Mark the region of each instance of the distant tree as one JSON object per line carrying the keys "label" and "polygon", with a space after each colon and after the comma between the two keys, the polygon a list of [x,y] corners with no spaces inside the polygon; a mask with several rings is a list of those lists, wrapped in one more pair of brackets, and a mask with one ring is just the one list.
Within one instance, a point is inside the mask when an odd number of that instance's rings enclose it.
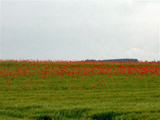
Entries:
{"label": "distant tree", "polygon": [[102,60],[88,59],[84,61],[91,62],[96,61],[94,62],[98,61],[97,62],[99,61],[110,62],[139,62],[138,59],[112,59]]}

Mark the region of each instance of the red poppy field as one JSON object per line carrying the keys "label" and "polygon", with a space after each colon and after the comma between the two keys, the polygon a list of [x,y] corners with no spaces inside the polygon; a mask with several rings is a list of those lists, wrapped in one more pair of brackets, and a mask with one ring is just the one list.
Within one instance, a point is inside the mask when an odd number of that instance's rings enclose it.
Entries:
{"label": "red poppy field", "polygon": [[106,62],[101,61],[97,62],[75,61],[57,61],[21,60],[0,60],[0,119],[5,120],[68,120],[138,120],[155,120],[160,119],[160,62]]}

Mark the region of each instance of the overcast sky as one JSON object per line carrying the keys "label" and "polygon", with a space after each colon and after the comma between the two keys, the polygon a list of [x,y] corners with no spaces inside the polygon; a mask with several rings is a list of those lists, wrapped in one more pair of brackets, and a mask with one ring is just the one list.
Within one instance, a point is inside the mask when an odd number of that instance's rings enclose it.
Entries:
{"label": "overcast sky", "polygon": [[19,60],[19,59],[60,60],[66,60],[105,59],[132,58],[136,58],[139,60],[146,60],[150,61],[155,60],[160,60],[160,11],[160,4],[159,0],[48,0],[50,1],[42,0],[1,0],[1,11],[0,20],[1,24],[0,47],[1,50],[0,59],[14,59]]}

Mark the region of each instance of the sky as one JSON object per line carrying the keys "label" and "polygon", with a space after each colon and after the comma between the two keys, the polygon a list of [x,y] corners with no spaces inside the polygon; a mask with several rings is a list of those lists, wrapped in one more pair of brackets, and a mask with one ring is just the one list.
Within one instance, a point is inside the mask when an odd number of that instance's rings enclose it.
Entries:
{"label": "sky", "polygon": [[18,60],[22,59],[43,60],[78,60],[95,59],[97,60],[110,59],[131,58],[146,61],[160,60],[160,0],[47,0],[1,0],[0,5],[0,54],[0,59],[13,59]]}

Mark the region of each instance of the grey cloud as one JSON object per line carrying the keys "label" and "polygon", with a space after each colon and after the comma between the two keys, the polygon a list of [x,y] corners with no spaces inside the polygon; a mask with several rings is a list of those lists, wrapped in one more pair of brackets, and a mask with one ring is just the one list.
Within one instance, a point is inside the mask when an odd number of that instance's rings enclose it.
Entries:
{"label": "grey cloud", "polygon": [[136,0],[136,2],[143,3],[147,3],[156,4],[160,4],[160,1],[158,0]]}
{"label": "grey cloud", "polygon": [[[155,54],[150,54],[144,58],[150,60],[154,59],[156,54],[158,55],[158,43],[159,27],[157,26],[158,22],[157,16],[159,12],[156,12],[158,8],[157,6],[145,5],[139,4],[131,0],[116,0],[112,1],[108,0],[94,1],[81,1],[67,0],[63,1],[26,1],[25,2],[15,1],[2,2],[1,28],[2,32],[1,36],[2,50],[2,58],[12,58],[17,59],[22,58],[27,59],[61,59],[66,60],[79,59],[79,60],[88,58],[99,59],[131,57],[132,55],[136,58],[135,51],[149,51],[155,53]],[[125,53],[130,50],[129,54]],[[137,57],[141,57],[138,54]],[[150,57],[153,55],[153,58]]]}

